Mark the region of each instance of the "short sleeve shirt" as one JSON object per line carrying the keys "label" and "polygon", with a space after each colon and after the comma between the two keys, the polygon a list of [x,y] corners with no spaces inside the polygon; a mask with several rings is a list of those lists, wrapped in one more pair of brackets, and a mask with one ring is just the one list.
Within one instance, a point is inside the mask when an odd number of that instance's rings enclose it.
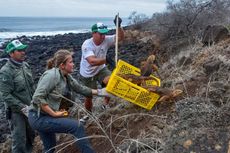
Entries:
{"label": "short sleeve shirt", "polygon": [[82,54],[80,66],[80,74],[84,77],[92,77],[96,75],[99,71],[105,67],[105,64],[98,66],[91,66],[88,62],[86,58],[90,56],[95,56],[98,58],[106,58],[106,55],[108,50],[111,46],[115,44],[115,35],[111,35],[109,36],[105,36],[105,38],[103,42],[98,46],[93,42],[93,38],[92,38],[85,40],[85,41],[82,46]]}

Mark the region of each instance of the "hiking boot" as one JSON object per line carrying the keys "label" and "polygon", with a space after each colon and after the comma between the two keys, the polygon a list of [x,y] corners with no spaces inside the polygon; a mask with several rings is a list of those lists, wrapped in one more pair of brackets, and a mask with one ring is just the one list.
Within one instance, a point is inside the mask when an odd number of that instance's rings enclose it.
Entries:
{"label": "hiking boot", "polygon": [[81,124],[82,123],[84,125],[86,125],[86,123],[89,119],[90,118],[86,115],[84,116],[79,120]]}

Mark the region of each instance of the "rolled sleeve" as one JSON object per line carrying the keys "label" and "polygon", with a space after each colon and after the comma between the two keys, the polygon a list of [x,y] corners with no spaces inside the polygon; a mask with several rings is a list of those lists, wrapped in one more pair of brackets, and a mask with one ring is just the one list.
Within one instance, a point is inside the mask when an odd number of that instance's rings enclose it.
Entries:
{"label": "rolled sleeve", "polygon": [[36,104],[48,104],[47,100],[48,96],[54,88],[55,86],[55,82],[59,82],[55,80],[59,79],[59,77],[55,75],[54,75],[51,73],[44,73],[41,77],[38,83],[38,85],[33,96],[33,98],[32,102]]}

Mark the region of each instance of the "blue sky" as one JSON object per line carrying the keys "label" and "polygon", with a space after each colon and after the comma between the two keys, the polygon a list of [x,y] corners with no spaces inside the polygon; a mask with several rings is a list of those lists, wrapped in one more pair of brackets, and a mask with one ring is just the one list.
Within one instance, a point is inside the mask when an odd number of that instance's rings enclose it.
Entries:
{"label": "blue sky", "polygon": [[132,11],[136,11],[139,13],[143,13],[147,15],[147,16],[151,16],[154,12],[163,12],[166,8],[166,0],[109,0],[0,0],[0,16],[29,16],[36,17],[34,16],[57,17],[111,17],[119,12],[120,16],[124,17],[128,17]]}

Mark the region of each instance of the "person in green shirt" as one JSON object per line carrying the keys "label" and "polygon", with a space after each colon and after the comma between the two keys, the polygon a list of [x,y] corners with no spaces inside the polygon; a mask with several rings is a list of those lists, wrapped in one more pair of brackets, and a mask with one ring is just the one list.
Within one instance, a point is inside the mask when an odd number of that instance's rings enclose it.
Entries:
{"label": "person in green shirt", "polygon": [[34,137],[35,135],[28,122],[27,114],[26,112],[27,108],[30,104],[35,89],[34,86],[35,85],[32,77],[32,73],[29,65],[25,61],[26,50],[28,46],[23,44],[18,40],[13,40],[7,44],[5,51],[10,57],[6,64],[1,68],[0,73],[0,94],[5,104],[6,112],[6,116],[9,121],[12,138],[12,148],[11,153],[31,153],[33,145]]}
{"label": "person in green shirt", "polygon": [[78,139],[76,144],[82,153],[93,153],[94,151],[91,146],[85,134],[83,124],[76,120],[68,117],[66,109],[61,108],[62,103],[64,98],[65,99],[73,100],[73,92],[78,93],[87,97],[91,97],[92,95],[107,96],[108,94],[105,90],[105,88],[97,90],[89,88],[81,84],[70,75],[73,71],[74,64],[73,62],[72,53],[67,50],[58,50],[51,59],[48,60],[47,65],[48,70],[44,72],[39,81],[32,100],[32,106],[29,112],[29,122],[32,128],[38,131],[41,138],[43,142],[44,148],[45,153],[54,153],[55,149],[56,142],[55,133],[69,133],[73,135]]}

